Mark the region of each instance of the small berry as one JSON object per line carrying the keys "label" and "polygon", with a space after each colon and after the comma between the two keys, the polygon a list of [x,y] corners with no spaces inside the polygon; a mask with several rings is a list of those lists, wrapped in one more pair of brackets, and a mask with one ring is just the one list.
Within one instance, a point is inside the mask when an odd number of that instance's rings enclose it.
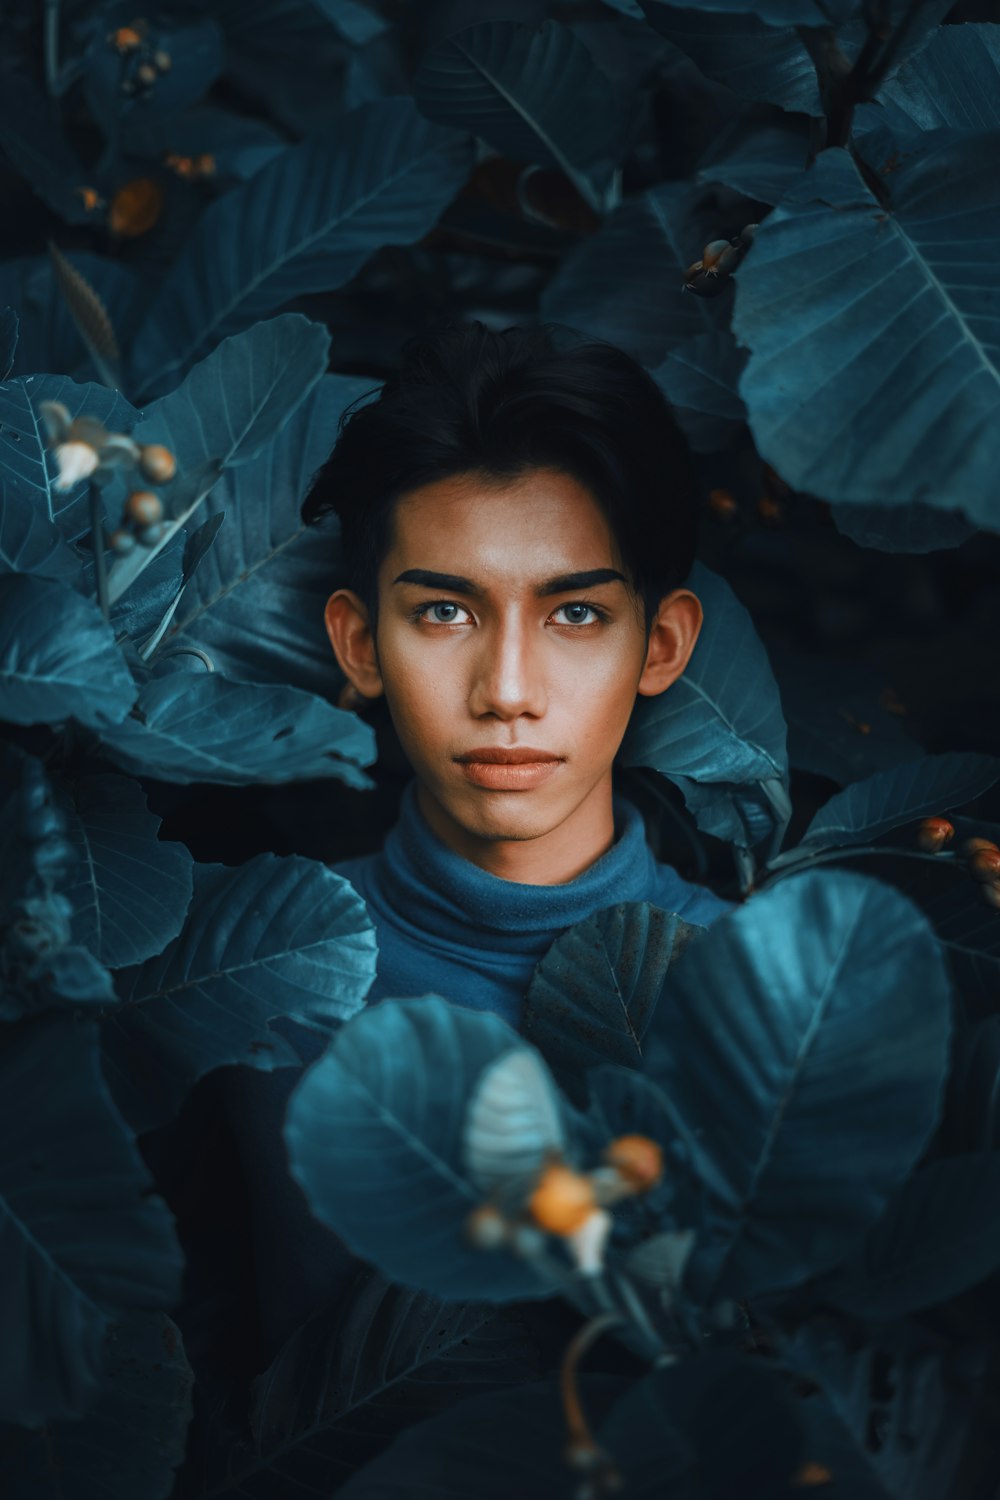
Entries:
{"label": "small berry", "polygon": [[172,479],[176,471],[176,459],[172,452],[162,444],[142,445],[140,450],[139,467],[144,477],[153,483],[162,484]]}
{"label": "small berry", "polygon": [[824,1465],[810,1461],[805,1461],[798,1469],[792,1479],[791,1484],[796,1487],[813,1487],[820,1486],[825,1487],[833,1481],[833,1472]]}
{"label": "small berry", "polygon": [[161,72],[166,72],[170,70],[172,63],[171,56],[167,51],[160,49],[153,54],[153,62],[156,68]]}
{"label": "small berry", "polygon": [[216,167],[215,157],[209,153],[203,153],[197,157],[194,164],[197,174],[201,176],[205,176],[214,174]]}
{"label": "small berry", "polygon": [[658,1143],[643,1135],[625,1135],[612,1141],[603,1153],[603,1159],[612,1166],[638,1191],[646,1191],[661,1179],[663,1168],[663,1153]]}
{"label": "small berry", "polygon": [[109,544],[113,552],[118,556],[127,556],[135,549],[136,541],[131,531],[125,528],[120,528],[109,536]]}
{"label": "small berry", "polygon": [[151,548],[158,544],[162,539],[166,530],[165,523],[158,522],[140,529],[136,533],[138,542],[144,547]]}
{"label": "small berry", "polygon": [[537,1224],[552,1233],[564,1235],[571,1234],[585,1223],[595,1208],[594,1187],[588,1178],[561,1163],[553,1163],[544,1169],[528,1202],[528,1210]]}
{"label": "small berry", "polygon": [[714,488],[709,491],[708,500],[708,506],[714,516],[721,520],[726,521],[737,515],[739,510],[738,503],[730,491],[724,488]]}
{"label": "small berry", "polygon": [[138,30],[133,26],[122,26],[108,36],[108,43],[113,46],[121,53],[133,51],[139,47],[142,39]]}
{"label": "small berry", "polygon": [[145,61],[137,68],[137,75],[138,81],[148,88],[157,80],[157,69],[151,64]]}
{"label": "small berry", "polygon": [[508,1239],[508,1225],[497,1209],[491,1204],[483,1204],[472,1212],[468,1217],[465,1224],[466,1236],[477,1248],[492,1249],[501,1247]]}
{"label": "small berry", "polygon": [[160,497],[151,491],[141,490],[130,493],[125,503],[123,518],[139,527],[149,527],[162,519],[163,507]]}
{"label": "small berry", "polygon": [[116,193],[111,204],[108,217],[108,227],[114,235],[122,237],[139,237],[153,227],[159,219],[163,203],[163,192],[158,182],[148,178],[137,178],[126,183]]}
{"label": "small berry", "polygon": [[973,837],[964,841],[962,845],[962,852],[968,859],[980,849],[997,850],[998,846],[995,842],[981,837]]}
{"label": "small berry", "polygon": [[976,879],[983,882],[995,883],[1000,882],[1000,849],[977,849],[969,860],[969,867],[971,872]]}
{"label": "small berry", "polygon": [[918,826],[916,837],[917,846],[925,852],[934,853],[938,852],[954,838],[954,827],[948,820],[941,817],[927,817],[922,820]]}

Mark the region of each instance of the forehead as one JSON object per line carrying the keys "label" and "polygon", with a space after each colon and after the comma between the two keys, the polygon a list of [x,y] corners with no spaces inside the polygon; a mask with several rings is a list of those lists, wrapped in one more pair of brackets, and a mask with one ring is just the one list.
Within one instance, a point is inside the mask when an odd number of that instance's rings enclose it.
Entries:
{"label": "forehead", "polygon": [[518,479],[501,483],[467,475],[455,476],[420,487],[401,497],[394,507],[392,537],[387,566],[439,568],[469,573],[474,567],[484,577],[515,572],[520,576],[548,575],[556,571],[613,566],[620,561],[614,537],[604,513],[590,491],[571,476],[560,471],[537,470]]}

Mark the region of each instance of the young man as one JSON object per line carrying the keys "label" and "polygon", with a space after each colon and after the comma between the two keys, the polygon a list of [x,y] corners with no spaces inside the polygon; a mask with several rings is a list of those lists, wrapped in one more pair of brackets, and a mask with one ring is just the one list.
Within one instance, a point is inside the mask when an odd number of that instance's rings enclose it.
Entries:
{"label": "young man", "polygon": [[[683,582],[693,563],[698,515],[696,483],[686,447],[654,380],[620,349],[595,343],[560,348],[552,328],[489,330],[475,321],[411,340],[376,400],[351,411],[302,511],[308,523],[333,510],[340,517],[344,585],[331,592],[325,611],[327,632],[355,703],[385,695],[394,730],[415,774],[382,850],[332,866],[362,895],[377,933],[377,973],[368,1001],[433,992],[464,1006],[495,1011],[516,1027],[532,970],[562,929],[618,902],[647,901],[707,926],[730,905],[652,857],[640,812],[613,786],[613,763],[637,698],[665,692],[684,672],[702,625],[701,604]],[[269,1076],[241,1070],[231,1081],[247,1119],[238,1127],[262,1226],[269,1226],[257,1256],[268,1350],[343,1283],[336,1241],[310,1217],[287,1173],[280,1133],[285,1103],[300,1074],[287,1068]],[[321,1053],[325,1039],[296,1026],[295,1043],[307,1061]]]}

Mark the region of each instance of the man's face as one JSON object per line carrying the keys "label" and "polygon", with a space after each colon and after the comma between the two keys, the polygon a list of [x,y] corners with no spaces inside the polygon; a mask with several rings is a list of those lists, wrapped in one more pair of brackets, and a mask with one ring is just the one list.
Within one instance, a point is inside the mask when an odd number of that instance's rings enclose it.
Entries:
{"label": "man's face", "polygon": [[[554,830],[592,799],[609,795],[612,762],[629,720],[648,651],[639,605],[625,582],[609,525],[590,493],[566,473],[539,470],[499,490],[465,475],[427,485],[403,497],[395,507],[393,543],[380,568],[376,660],[394,726],[420,785],[421,803],[439,827],[442,816],[467,835],[488,840],[531,840]],[[481,768],[462,760],[481,751],[525,747],[558,759],[542,766]],[[599,573],[604,579],[573,583],[566,575]]]}

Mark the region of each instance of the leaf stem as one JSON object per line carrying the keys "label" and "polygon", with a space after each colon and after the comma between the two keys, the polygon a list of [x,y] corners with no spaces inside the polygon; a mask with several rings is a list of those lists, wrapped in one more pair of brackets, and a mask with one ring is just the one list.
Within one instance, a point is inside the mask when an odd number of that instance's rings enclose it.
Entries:
{"label": "leaf stem", "polygon": [[106,621],[110,620],[110,607],[107,570],[105,557],[104,514],[100,486],[92,481],[89,487],[91,537],[94,557],[98,604]]}

